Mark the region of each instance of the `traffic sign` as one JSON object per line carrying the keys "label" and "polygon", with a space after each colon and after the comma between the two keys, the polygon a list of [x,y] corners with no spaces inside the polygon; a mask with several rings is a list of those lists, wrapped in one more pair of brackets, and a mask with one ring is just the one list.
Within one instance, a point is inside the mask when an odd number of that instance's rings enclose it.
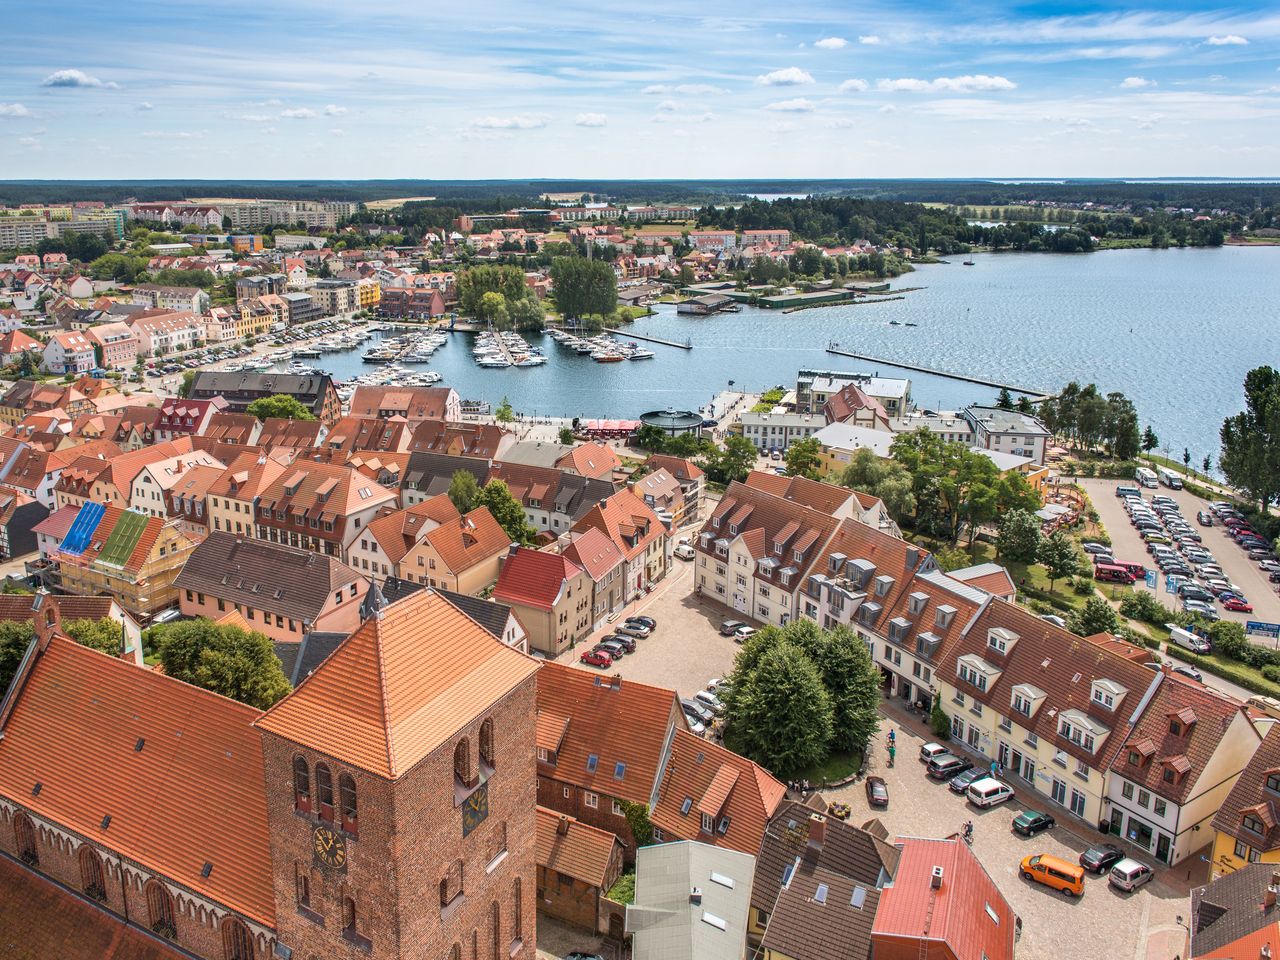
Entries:
{"label": "traffic sign", "polygon": [[1246,626],[1246,634],[1252,636],[1260,636],[1280,641],[1280,624],[1260,621],[1247,621]]}
{"label": "traffic sign", "polygon": [[1148,570],[1145,574],[1145,580],[1146,586],[1150,589],[1155,590],[1157,586],[1157,574],[1155,570]]}

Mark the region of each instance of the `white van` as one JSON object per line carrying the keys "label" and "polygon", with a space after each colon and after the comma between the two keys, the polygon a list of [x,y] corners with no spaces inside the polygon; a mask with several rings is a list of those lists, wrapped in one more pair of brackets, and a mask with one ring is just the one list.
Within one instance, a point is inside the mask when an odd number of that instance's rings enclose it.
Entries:
{"label": "white van", "polygon": [[1174,625],[1170,625],[1170,641],[1178,646],[1197,654],[1205,655],[1211,652],[1211,646],[1208,640],[1185,629]]}
{"label": "white van", "polygon": [[1000,781],[990,777],[984,777],[970,784],[967,793],[969,802],[980,808],[990,808],[1013,798],[1014,792],[1012,788]]}

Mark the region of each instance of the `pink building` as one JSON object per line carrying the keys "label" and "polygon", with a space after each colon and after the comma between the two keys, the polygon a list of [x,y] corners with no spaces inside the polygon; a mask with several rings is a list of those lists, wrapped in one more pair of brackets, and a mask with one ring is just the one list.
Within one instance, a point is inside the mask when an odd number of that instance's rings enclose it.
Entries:
{"label": "pink building", "polygon": [[139,347],[139,339],[132,329],[124,322],[110,322],[91,327],[85,331],[86,336],[102,349],[102,366],[107,369],[124,370],[130,369],[137,363]]}

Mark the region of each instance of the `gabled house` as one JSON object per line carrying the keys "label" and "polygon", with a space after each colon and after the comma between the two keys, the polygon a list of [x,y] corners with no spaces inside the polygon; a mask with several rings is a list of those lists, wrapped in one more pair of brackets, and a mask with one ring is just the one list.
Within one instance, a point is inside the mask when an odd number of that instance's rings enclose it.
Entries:
{"label": "gabled house", "polygon": [[462,423],[440,420],[423,420],[415,426],[408,450],[412,453],[428,453],[443,454],[456,457],[467,457],[492,461],[500,458],[515,442],[515,435],[494,424]]}
{"label": "gabled house", "polygon": [[349,561],[352,567],[378,580],[399,575],[400,563],[413,546],[431,530],[443,523],[458,519],[461,515],[447,495],[441,494],[408,508],[400,509],[390,505],[383,507],[357,540],[352,543],[349,550]]}
{"label": "gabled house", "polygon": [[205,421],[199,435],[213,442],[233,445],[250,446],[256,445],[262,432],[262,422],[249,414],[224,412],[216,412]]}
{"label": "gabled house", "polygon": [[559,468],[585,477],[612,482],[615,472],[621,469],[622,464],[616,452],[609,445],[595,441],[591,441],[574,446],[562,455],[556,463]]}
{"label": "gabled house", "polygon": [[1211,872],[1213,877],[1222,877],[1253,863],[1280,864],[1280,725],[1272,725],[1213,818],[1214,842],[1211,860]]}
{"label": "gabled house", "polygon": [[594,935],[608,919],[603,916],[602,900],[621,874],[623,867],[623,848],[616,835],[540,805],[537,809],[536,833],[539,900],[539,911]]}
{"label": "gabled house", "polygon": [[1161,675],[1040,618],[1024,608],[990,596],[943,657],[934,678],[940,706],[950,718],[951,738],[981,758],[980,765],[998,764],[1011,784],[1040,792],[1049,803],[1093,826],[1107,819],[1107,774],[1117,747],[1126,742],[1135,716],[1161,683]]}
{"label": "gabled house", "polygon": [[352,468],[298,460],[263,488],[257,497],[253,519],[255,538],[286,544],[345,559],[349,549],[381,508],[396,501],[396,496]]}
{"label": "gabled house", "polygon": [[642,464],[643,468],[650,470],[663,469],[673,476],[680,485],[685,498],[685,505],[683,513],[683,522],[689,523],[701,519],[701,514],[705,484],[705,475],[701,468],[688,459],[662,454],[653,454]]}
{"label": "gabled house", "polygon": [[[132,481],[128,502],[131,509],[151,516],[164,517],[169,513],[169,492],[175,489],[188,475],[191,470],[197,468],[216,471],[216,475],[220,475],[225,465],[204,451],[193,449],[152,460],[143,465]],[[168,445],[163,444],[151,449],[162,450]],[[206,490],[211,480],[203,484]]]}
{"label": "gabled house", "polygon": [[494,462],[485,482],[496,479],[506,484],[509,491],[524,507],[527,520],[537,531],[545,531],[557,537],[566,532],[598,502],[614,493],[615,488],[612,482],[587,478],[559,469],[533,466],[500,461]]}
{"label": "gabled house", "polygon": [[609,615],[621,610],[627,603],[625,572],[626,568],[625,556],[616,544],[597,528],[590,527],[570,536],[570,541],[561,551],[564,556],[586,572],[592,582],[592,596],[591,617],[593,629],[599,629],[607,620]]}
{"label": "gabled house", "polygon": [[592,581],[586,571],[566,557],[553,553],[512,545],[501,565],[493,597],[513,609],[528,633],[530,650],[554,658],[590,634],[593,624],[591,615]]}
{"label": "gabled house", "polygon": [[1280,943],[1280,907],[1276,904],[1280,893],[1280,872],[1271,862],[1243,864],[1232,872],[1220,874],[1208,885],[1193,888],[1191,894],[1189,958],[1196,960],[1270,960]]}
{"label": "gabled house", "polygon": [[1208,827],[1259,747],[1262,739],[1250,720],[1244,705],[1171,672],[1162,674],[1160,684],[1122,743],[1114,747],[1107,790],[1111,830],[1163,863],[1177,864],[1204,846]]}
{"label": "gabled house", "polygon": [[411,423],[417,423],[425,420],[462,421],[460,400],[456,391],[448,387],[392,387],[360,385],[352,395],[349,406],[349,414],[356,417],[382,419],[400,417]]}
{"label": "gabled house", "polygon": [[629,489],[623,489],[594,504],[572,528],[572,532],[580,533],[590,528],[596,528],[612,541],[624,557],[624,587],[629,597],[638,597],[667,575],[670,564],[669,528],[660,519],[653,509]]}
{"label": "gabled house", "polygon": [[162,404],[154,427],[157,440],[162,441],[177,439],[178,437],[203,435],[212,417],[226,409],[228,403],[219,396],[207,400],[169,399]]}
{"label": "gabled house", "polygon": [[49,373],[63,374],[88,372],[97,366],[93,342],[83,333],[72,331],[58,331],[51,335],[43,353],[42,369]]}
{"label": "gabled house", "polygon": [[460,470],[471,473],[479,486],[484,486],[492,464],[488,459],[438,453],[412,452],[409,457],[400,479],[400,494],[403,505],[408,506],[447,492],[454,475]]}

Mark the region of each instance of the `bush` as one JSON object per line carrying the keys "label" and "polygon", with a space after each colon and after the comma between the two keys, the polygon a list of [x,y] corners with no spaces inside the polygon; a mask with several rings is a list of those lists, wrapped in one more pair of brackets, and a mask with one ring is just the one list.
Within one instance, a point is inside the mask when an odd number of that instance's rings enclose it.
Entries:
{"label": "bush", "polygon": [[1145,590],[1134,590],[1125,594],[1119,604],[1119,612],[1127,618],[1155,625],[1160,625],[1170,620],[1170,611],[1161,604],[1152,593]]}
{"label": "bush", "polygon": [[944,742],[950,738],[950,719],[942,708],[940,696],[935,696],[930,718],[931,727],[935,735],[939,740]]}
{"label": "bush", "polygon": [[1201,657],[1180,648],[1177,653],[1178,658],[1204,671],[1226,679],[1255,693],[1280,698],[1280,684],[1271,682],[1258,672],[1239,664],[1235,664],[1207,657]]}
{"label": "bush", "polygon": [[1073,581],[1072,586],[1073,590],[1077,595],[1084,596],[1091,596],[1094,592],[1094,585],[1092,579],[1084,575],[1079,575]]}
{"label": "bush", "polygon": [[1263,677],[1270,681],[1280,684],[1280,667],[1272,664],[1266,664],[1261,670]]}

